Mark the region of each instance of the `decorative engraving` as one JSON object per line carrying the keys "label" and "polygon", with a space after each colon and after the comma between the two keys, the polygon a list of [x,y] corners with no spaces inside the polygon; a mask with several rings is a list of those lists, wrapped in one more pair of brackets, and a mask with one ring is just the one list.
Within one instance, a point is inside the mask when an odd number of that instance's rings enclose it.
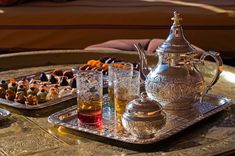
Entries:
{"label": "decorative engraving", "polygon": [[203,91],[204,87],[204,81],[200,75],[196,72],[192,74],[182,75],[182,77],[172,76],[161,74],[161,73],[154,75],[154,78],[151,78],[151,74],[148,76],[145,82],[145,87],[146,91],[148,94],[148,96],[156,100],[163,105],[163,107],[167,108],[182,109],[187,109],[193,106],[189,105],[197,99],[195,98],[201,95],[199,94]]}
{"label": "decorative engraving", "polygon": [[46,150],[48,150],[60,147],[62,144],[61,142],[55,139],[49,134],[42,130],[39,130],[35,129],[31,131],[27,131],[27,133],[23,132],[16,133],[9,136],[4,136],[0,138],[0,149],[3,149],[7,154],[12,155],[23,155],[30,154],[43,151]]}

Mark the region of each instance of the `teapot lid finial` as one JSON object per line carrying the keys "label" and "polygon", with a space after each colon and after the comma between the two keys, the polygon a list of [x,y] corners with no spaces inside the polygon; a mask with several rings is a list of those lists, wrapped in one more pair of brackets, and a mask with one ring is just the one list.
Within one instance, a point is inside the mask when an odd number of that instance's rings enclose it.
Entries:
{"label": "teapot lid finial", "polygon": [[174,21],[173,25],[178,26],[180,25],[180,21],[183,19],[179,16],[181,15],[176,11],[174,11],[174,17],[173,17],[170,19]]}
{"label": "teapot lid finial", "polygon": [[146,102],[148,96],[146,92],[142,92],[141,95],[141,100],[142,102]]}
{"label": "teapot lid finial", "polygon": [[180,26],[180,22],[182,19],[180,16],[180,14],[178,12],[174,11],[174,17],[171,18],[174,22],[172,26],[171,27],[170,32],[167,38],[156,50],[157,52],[164,53],[193,53],[196,51],[194,47],[188,42],[184,35],[184,34],[181,24]]}

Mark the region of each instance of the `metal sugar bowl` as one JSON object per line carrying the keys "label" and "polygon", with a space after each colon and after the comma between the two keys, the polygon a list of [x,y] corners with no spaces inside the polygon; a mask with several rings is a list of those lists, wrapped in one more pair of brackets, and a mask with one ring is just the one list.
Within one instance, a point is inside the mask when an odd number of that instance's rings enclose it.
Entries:
{"label": "metal sugar bowl", "polygon": [[153,137],[153,135],[165,125],[166,121],[166,114],[163,112],[162,107],[158,102],[149,98],[148,97],[146,92],[143,92],[140,98],[135,99],[129,102],[126,107],[126,110],[122,117],[122,123],[123,127],[135,137],[138,138],[144,139]]}
{"label": "metal sugar bowl", "polygon": [[[174,16],[172,19],[174,22],[171,27],[169,35],[165,41],[156,49],[156,53],[159,59],[157,64],[154,68],[150,69],[147,64],[147,61],[145,56],[145,52],[140,44],[136,45],[135,46],[139,54],[140,60],[140,70],[145,80],[145,88],[147,93],[150,98],[154,99],[160,103],[165,109],[172,110],[184,110],[191,109],[191,104],[196,100],[202,101],[203,98],[212,87],[218,80],[223,68],[223,63],[219,53],[210,51],[200,53],[185,39],[182,27],[180,24],[180,20],[182,20],[177,12],[174,12]],[[204,60],[207,56],[212,57],[215,61],[217,66],[213,81],[206,86],[203,77],[201,73],[197,67],[196,68],[197,64],[203,64]],[[200,59],[195,57],[201,54]]]}

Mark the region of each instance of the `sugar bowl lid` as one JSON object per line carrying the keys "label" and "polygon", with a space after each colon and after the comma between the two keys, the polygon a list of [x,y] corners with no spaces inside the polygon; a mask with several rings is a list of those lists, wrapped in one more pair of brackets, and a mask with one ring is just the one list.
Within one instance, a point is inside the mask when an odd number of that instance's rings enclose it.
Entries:
{"label": "sugar bowl lid", "polygon": [[174,13],[174,17],[172,19],[174,22],[172,26],[171,27],[170,32],[167,38],[156,50],[156,52],[165,53],[191,53],[197,51],[192,46],[187,40],[184,35],[182,27],[180,23],[180,21],[183,19],[179,16],[181,15],[175,11]]}
{"label": "sugar bowl lid", "polygon": [[126,110],[123,117],[128,118],[132,120],[143,120],[141,121],[147,120],[145,121],[154,120],[158,120],[162,118],[162,107],[157,101],[153,100],[148,97],[146,92],[142,92],[141,95],[141,97],[133,100],[128,103],[126,107]]}

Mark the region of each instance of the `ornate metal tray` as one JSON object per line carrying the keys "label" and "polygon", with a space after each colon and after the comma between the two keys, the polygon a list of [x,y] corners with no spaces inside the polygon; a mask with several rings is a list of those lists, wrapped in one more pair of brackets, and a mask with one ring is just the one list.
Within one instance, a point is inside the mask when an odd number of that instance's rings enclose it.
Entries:
{"label": "ornate metal tray", "polygon": [[232,104],[230,99],[223,97],[215,95],[207,95],[202,103],[197,102],[193,103],[193,109],[191,110],[177,112],[171,111],[166,111],[167,116],[166,125],[157,133],[153,137],[149,139],[137,139],[129,134],[124,130],[120,130],[115,123],[113,114],[110,115],[107,102],[107,97],[104,98],[103,111],[103,118],[101,126],[98,127],[86,125],[80,125],[77,118],[77,107],[73,106],[64,110],[58,112],[48,117],[48,121],[53,124],[56,125],[80,132],[83,132],[87,134],[110,139],[115,141],[119,141],[132,144],[139,145],[156,143],[157,142],[167,138],[187,128],[192,125],[193,125],[202,120],[227,108]]}
{"label": "ornate metal tray", "polygon": [[10,116],[11,113],[7,110],[3,109],[0,108],[0,121]]}

